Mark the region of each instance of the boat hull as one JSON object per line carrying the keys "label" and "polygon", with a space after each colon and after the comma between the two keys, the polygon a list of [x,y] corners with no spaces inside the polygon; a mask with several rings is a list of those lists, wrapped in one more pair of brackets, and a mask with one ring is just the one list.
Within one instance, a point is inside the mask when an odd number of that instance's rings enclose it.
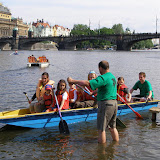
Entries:
{"label": "boat hull", "polygon": [[47,62],[39,63],[41,62],[37,63],[27,63],[27,67],[38,66],[42,68],[50,66],[49,65],[49,63]]}
{"label": "boat hull", "polygon": [[[0,123],[17,126],[31,128],[42,128],[58,126],[60,121],[60,118],[58,112],[45,112],[33,114],[29,114],[29,109],[19,109],[21,110],[10,111],[0,112]],[[97,119],[97,108],[83,108],[79,109],[63,110],[62,113],[61,111],[63,119],[68,123],[66,124],[71,124],[81,122],[89,121]],[[148,110],[152,107],[157,107],[158,103],[158,101],[153,101],[148,103],[142,102],[131,104],[129,105],[136,111]],[[133,112],[127,105],[119,105],[118,108],[117,116],[124,115]]]}

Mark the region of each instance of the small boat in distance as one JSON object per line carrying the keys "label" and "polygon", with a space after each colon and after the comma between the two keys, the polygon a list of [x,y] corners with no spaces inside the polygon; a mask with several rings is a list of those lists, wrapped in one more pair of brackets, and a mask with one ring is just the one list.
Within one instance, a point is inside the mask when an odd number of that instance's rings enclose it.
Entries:
{"label": "small boat in distance", "polygon": [[47,56],[44,56],[36,58],[34,57],[36,56],[32,55],[28,57],[28,60],[27,67],[36,66],[38,66],[42,68],[44,67],[48,67],[49,65],[49,60],[45,57]]}

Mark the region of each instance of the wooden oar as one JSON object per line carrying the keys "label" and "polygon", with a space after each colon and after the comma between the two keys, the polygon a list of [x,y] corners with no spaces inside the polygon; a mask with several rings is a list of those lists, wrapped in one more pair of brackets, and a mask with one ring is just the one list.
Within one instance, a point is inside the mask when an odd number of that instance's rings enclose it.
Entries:
{"label": "wooden oar", "polygon": [[[124,128],[126,128],[126,125],[117,117],[116,121],[118,125]],[[79,85],[77,83],[76,86],[83,90],[85,92],[90,95],[91,94]],[[97,98],[93,95],[92,96],[93,98]]]}
{"label": "wooden oar", "polygon": [[61,119],[59,125],[59,129],[60,133],[66,134],[70,134],[68,126],[65,120],[62,119],[62,117],[59,106],[56,94],[54,90],[53,88],[53,90],[56,102],[56,106],[57,105],[60,118]]}
{"label": "wooden oar", "polygon": [[129,105],[127,104],[129,103],[125,102],[125,101],[117,92],[117,94],[119,97],[123,102],[125,104],[135,113],[138,118],[143,119],[143,117],[137,112]]}
{"label": "wooden oar", "polygon": [[30,102],[29,98],[28,97],[26,92],[23,92],[27,98],[28,102]]}

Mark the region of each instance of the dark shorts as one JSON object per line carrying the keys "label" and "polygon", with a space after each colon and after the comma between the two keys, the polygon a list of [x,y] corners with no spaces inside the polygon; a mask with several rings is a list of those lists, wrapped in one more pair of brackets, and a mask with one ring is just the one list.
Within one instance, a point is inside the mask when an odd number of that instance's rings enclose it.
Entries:
{"label": "dark shorts", "polygon": [[107,128],[106,127],[116,128],[116,123],[117,111],[118,107],[117,104],[117,100],[107,100],[103,101],[98,101],[98,107],[97,122],[97,129],[103,131]]}

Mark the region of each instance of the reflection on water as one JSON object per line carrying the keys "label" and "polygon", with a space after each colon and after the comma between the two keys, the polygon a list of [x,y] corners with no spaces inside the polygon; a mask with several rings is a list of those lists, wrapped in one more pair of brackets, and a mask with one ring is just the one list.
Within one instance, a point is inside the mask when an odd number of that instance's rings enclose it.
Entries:
{"label": "reflection on water", "polygon": [[[138,79],[138,73],[143,70],[147,75],[146,79],[150,81],[156,98],[160,98],[159,86],[160,78],[159,74],[160,62],[160,57],[159,52],[149,51],[145,51],[141,52],[137,51],[132,52],[100,51],[23,51],[18,56],[10,55],[13,51],[5,51],[0,53],[0,103],[1,101],[0,111],[24,108],[28,107],[28,102],[23,92],[26,92],[30,99],[35,91],[38,80],[43,72],[45,71],[49,73],[51,79],[52,79],[56,82],[55,86],[60,79],[67,79],[68,76],[78,79],[87,79],[87,75],[90,70],[94,70],[99,76],[98,67],[98,62],[104,59],[110,62],[110,70],[116,77],[123,76],[126,84],[130,89]],[[126,124],[127,128],[123,128],[117,127],[120,135],[120,141],[118,144],[113,142],[108,129],[107,132],[107,142],[104,146],[97,143],[97,136],[96,121],[69,125],[70,135],[68,136],[60,135],[58,128],[36,129],[10,129],[4,128],[0,130],[0,159],[27,159],[31,157],[35,159],[93,159],[97,160],[102,159],[154,159],[160,155],[159,152],[160,145],[159,140],[160,127],[151,122],[151,113],[147,112],[141,112],[142,117],[144,117],[144,120],[137,120],[134,112],[125,116],[121,116],[120,119]],[[51,65],[46,68],[32,67],[27,69],[27,56],[34,54],[36,57],[44,55],[50,60]],[[158,122],[159,120],[159,114],[158,116]]]}

